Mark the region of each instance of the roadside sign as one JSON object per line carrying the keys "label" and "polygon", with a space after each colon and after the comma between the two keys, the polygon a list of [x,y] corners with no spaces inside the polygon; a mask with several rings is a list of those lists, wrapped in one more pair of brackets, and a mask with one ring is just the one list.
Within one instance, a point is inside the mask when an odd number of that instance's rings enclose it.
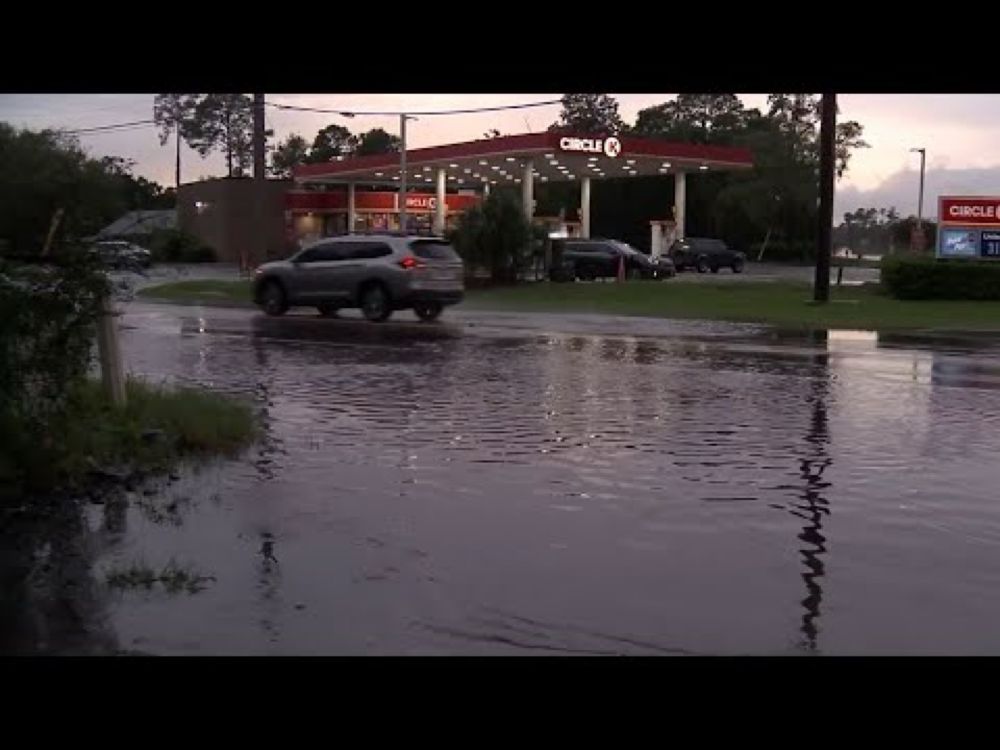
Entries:
{"label": "roadside sign", "polygon": [[938,202],[938,240],[935,257],[942,258],[977,258],[1000,259],[1000,196],[940,196]]}

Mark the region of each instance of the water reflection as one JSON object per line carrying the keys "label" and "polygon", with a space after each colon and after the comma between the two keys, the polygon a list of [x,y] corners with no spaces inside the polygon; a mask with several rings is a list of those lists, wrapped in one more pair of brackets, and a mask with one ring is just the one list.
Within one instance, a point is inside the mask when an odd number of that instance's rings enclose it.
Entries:
{"label": "water reflection", "polygon": [[[825,495],[831,484],[822,478],[832,462],[827,448],[830,438],[827,408],[830,387],[829,378],[829,354],[822,353],[814,356],[810,398],[811,410],[809,426],[805,439],[806,447],[803,457],[799,461],[800,475],[804,484],[799,502],[792,513],[806,521],[798,537],[804,544],[799,551],[804,568],[800,574],[806,588],[806,596],[800,601],[803,608],[800,628],[802,635],[801,647],[808,652],[816,652],[823,595],[823,582],[826,572],[824,557],[828,554],[827,539],[823,532],[824,517],[830,514],[830,504]],[[823,332],[816,332],[812,344],[823,345]]]}
{"label": "water reflection", "polygon": [[280,636],[280,630],[279,621],[282,605],[280,592],[282,580],[280,565],[274,551],[275,540],[273,534],[268,531],[261,531],[259,537],[261,544],[259,552],[260,559],[257,564],[257,588],[260,599],[260,626],[268,641],[272,643],[277,642]]}
{"label": "water reflection", "polygon": [[108,622],[107,590],[94,576],[95,557],[104,550],[100,537],[89,528],[83,504],[63,503],[46,509],[45,513],[28,518],[5,513],[0,533],[0,654],[110,654],[118,651],[117,639]]}
{"label": "water reflection", "polygon": [[[282,578],[281,569],[275,551],[275,537],[272,526],[269,497],[262,497],[259,504],[252,511],[255,516],[263,519],[263,528],[259,528],[261,522],[257,521],[260,545],[256,567],[257,573],[256,588],[259,598],[259,626],[269,643],[276,643],[280,638],[281,590]],[[258,378],[255,387],[262,433],[254,463],[260,481],[265,482],[274,479],[279,465],[274,459],[287,452],[276,432],[275,418],[272,412],[275,407],[273,396],[275,389],[273,381],[275,369],[271,359],[271,354],[261,338],[255,337],[253,341],[254,358],[256,362]]]}

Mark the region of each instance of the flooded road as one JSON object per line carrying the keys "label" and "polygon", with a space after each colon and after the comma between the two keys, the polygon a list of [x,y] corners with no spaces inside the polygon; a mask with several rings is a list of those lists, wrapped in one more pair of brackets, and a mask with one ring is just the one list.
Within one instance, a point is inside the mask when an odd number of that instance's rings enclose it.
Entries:
{"label": "flooded road", "polygon": [[[261,411],[267,435],[241,459],[191,468],[156,493],[89,507],[73,550],[89,572],[69,596],[79,624],[70,651],[103,648],[155,654],[986,654],[1000,651],[1000,498],[996,460],[1000,452],[1000,352],[989,339],[924,340],[859,333],[784,334],[761,327],[710,323],[631,320],[632,335],[602,332],[598,316],[457,316],[437,326],[400,322],[381,326],[300,316],[274,320],[250,311],[133,304],[124,319],[123,343],[128,369],[154,380],[190,382],[251,398]],[[197,592],[110,586],[123,569],[182,565],[205,579]],[[67,637],[36,624],[48,647],[6,637],[7,651],[57,650]]]}

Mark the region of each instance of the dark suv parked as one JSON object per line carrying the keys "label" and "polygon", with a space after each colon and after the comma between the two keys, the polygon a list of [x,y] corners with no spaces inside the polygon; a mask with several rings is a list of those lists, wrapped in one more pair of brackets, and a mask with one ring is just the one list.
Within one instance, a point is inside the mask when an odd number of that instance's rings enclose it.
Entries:
{"label": "dark suv parked", "polygon": [[675,274],[674,265],[668,257],[653,258],[620,241],[603,239],[568,239],[556,241],[553,246],[553,280],[573,279],[590,280],[597,278],[617,277],[620,260],[624,260],[626,278],[632,279],[648,279],[669,278]]}
{"label": "dark suv parked", "polygon": [[688,268],[694,268],[700,273],[704,273],[710,270],[714,273],[718,272],[720,268],[726,267],[731,268],[734,273],[740,273],[744,269],[746,258],[744,253],[731,250],[723,241],[714,239],[696,238],[686,238],[674,242],[669,251],[669,255],[678,271]]}

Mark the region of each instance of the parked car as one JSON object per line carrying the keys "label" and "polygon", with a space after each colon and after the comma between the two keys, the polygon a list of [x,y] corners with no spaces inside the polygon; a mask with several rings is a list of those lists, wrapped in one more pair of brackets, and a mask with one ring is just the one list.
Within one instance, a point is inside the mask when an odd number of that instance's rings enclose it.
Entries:
{"label": "parked car", "polygon": [[312,241],[286,260],[265,263],[256,269],[253,289],[255,302],[269,315],[281,315],[293,306],[314,306],[324,315],[334,315],[341,308],[359,308],[367,319],[374,322],[385,321],[395,310],[412,309],[420,319],[427,321],[438,318],[445,306],[459,303],[464,297],[464,267],[461,259],[445,238],[383,233],[379,234],[351,234]]}
{"label": "parked car", "polygon": [[557,240],[554,247],[558,263],[554,263],[551,278],[556,281],[571,278],[590,280],[617,276],[620,262],[624,261],[625,276],[630,279],[650,279],[669,278],[675,274],[674,263],[667,257],[653,258],[618,240],[598,239],[575,239]]}
{"label": "parked car", "polygon": [[734,273],[741,273],[745,267],[746,257],[744,253],[732,250],[722,240],[701,238],[687,238],[673,242],[668,253],[678,271],[693,267],[700,273],[704,273],[710,270],[714,273],[718,272],[720,268],[726,267],[731,268]]}
{"label": "parked car", "polygon": [[150,251],[138,245],[127,241],[114,240],[96,241],[91,248],[97,253],[102,263],[115,270],[127,270],[131,268],[149,268],[152,263],[152,255]]}

